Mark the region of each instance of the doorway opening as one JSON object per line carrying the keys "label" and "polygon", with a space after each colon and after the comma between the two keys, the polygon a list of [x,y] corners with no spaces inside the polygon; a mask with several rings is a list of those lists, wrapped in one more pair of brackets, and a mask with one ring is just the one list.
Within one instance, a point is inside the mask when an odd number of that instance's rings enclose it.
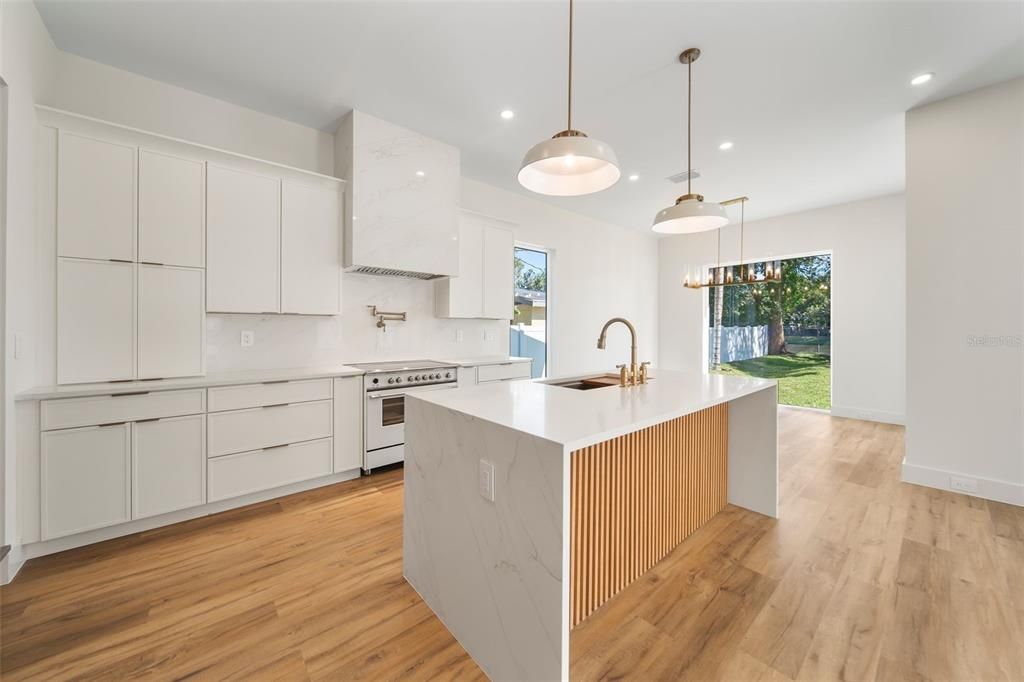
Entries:
{"label": "doorway opening", "polygon": [[548,296],[549,254],[545,250],[515,246],[514,251],[514,314],[510,329],[510,355],[532,358],[532,378],[547,377],[548,364]]}
{"label": "doorway opening", "polygon": [[782,404],[822,409],[831,408],[831,254],[821,254],[782,260],[783,277],[781,282],[763,282],[708,289],[708,367],[711,372],[774,379],[778,381],[778,402]]}

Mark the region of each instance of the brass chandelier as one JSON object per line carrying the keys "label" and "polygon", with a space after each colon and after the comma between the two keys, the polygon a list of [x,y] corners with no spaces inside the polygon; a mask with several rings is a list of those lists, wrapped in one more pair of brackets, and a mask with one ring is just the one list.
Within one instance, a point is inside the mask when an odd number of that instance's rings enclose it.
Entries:
{"label": "brass chandelier", "polygon": [[741,221],[740,256],[738,265],[721,266],[721,228],[718,229],[718,243],[717,266],[708,270],[706,278],[699,275],[691,282],[689,273],[685,274],[683,286],[692,289],[712,288],[774,282],[782,282],[782,264],[780,260],[769,260],[744,263],[745,204],[749,199],[745,196],[720,202],[722,207],[739,203],[741,207]]}

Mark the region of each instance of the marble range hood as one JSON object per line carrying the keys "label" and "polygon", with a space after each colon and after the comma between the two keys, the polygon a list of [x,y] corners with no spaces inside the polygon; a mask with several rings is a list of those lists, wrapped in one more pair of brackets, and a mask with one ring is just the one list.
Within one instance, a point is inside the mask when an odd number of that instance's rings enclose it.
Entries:
{"label": "marble range hood", "polygon": [[346,180],[346,209],[342,259],[346,271],[377,275],[427,279],[457,276],[459,259],[458,209],[460,185],[460,154],[457,148],[353,109],[342,121],[335,135],[335,174]]}

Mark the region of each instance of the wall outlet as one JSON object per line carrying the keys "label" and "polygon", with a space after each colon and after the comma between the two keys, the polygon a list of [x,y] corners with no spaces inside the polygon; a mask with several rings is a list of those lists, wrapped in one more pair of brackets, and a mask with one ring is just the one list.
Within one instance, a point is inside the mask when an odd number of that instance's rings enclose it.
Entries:
{"label": "wall outlet", "polygon": [[494,464],[481,459],[479,463],[479,490],[482,497],[492,502],[495,502],[494,475]]}
{"label": "wall outlet", "polygon": [[253,331],[247,331],[241,331],[240,337],[240,341],[241,347],[250,347],[254,345],[255,341],[255,336]]}
{"label": "wall outlet", "polygon": [[484,333],[483,335],[484,341],[491,341],[493,338],[493,334],[491,329],[487,328],[484,329]]}
{"label": "wall outlet", "polygon": [[457,329],[455,333],[455,339],[456,343],[462,343],[464,339],[464,333],[462,329]]}
{"label": "wall outlet", "polygon": [[978,481],[975,479],[958,476],[950,476],[950,488],[953,490],[966,493],[975,494],[978,492]]}

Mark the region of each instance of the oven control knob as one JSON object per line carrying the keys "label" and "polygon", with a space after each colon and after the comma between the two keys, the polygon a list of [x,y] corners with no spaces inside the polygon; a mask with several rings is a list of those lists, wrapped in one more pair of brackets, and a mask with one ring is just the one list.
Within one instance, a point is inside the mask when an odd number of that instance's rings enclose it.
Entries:
{"label": "oven control knob", "polygon": [[445,374],[445,378],[451,378],[452,376],[451,372],[448,372]]}
{"label": "oven control knob", "polygon": [[395,379],[393,378],[389,378],[388,381],[389,384],[393,384],[395,383]]}
{"label": "oven control knob", "polygon": [[397,377],[395,380],[396,383],[402,383],[402,379],[401,377]]}
{"label": "oven control knob", "polygon": [[375,385],[379,384],[379,378],[374,378],[371,382]]}
{"label": "oven control knob", "polygon": [[425,376],[416,375],[414,378],[417,381],[419,381],[426,378]]}
{"label": "oven control knob", "polygon": [[434,374],[430,376],[431,380],[435,380],[441,377],[437,374]]}

